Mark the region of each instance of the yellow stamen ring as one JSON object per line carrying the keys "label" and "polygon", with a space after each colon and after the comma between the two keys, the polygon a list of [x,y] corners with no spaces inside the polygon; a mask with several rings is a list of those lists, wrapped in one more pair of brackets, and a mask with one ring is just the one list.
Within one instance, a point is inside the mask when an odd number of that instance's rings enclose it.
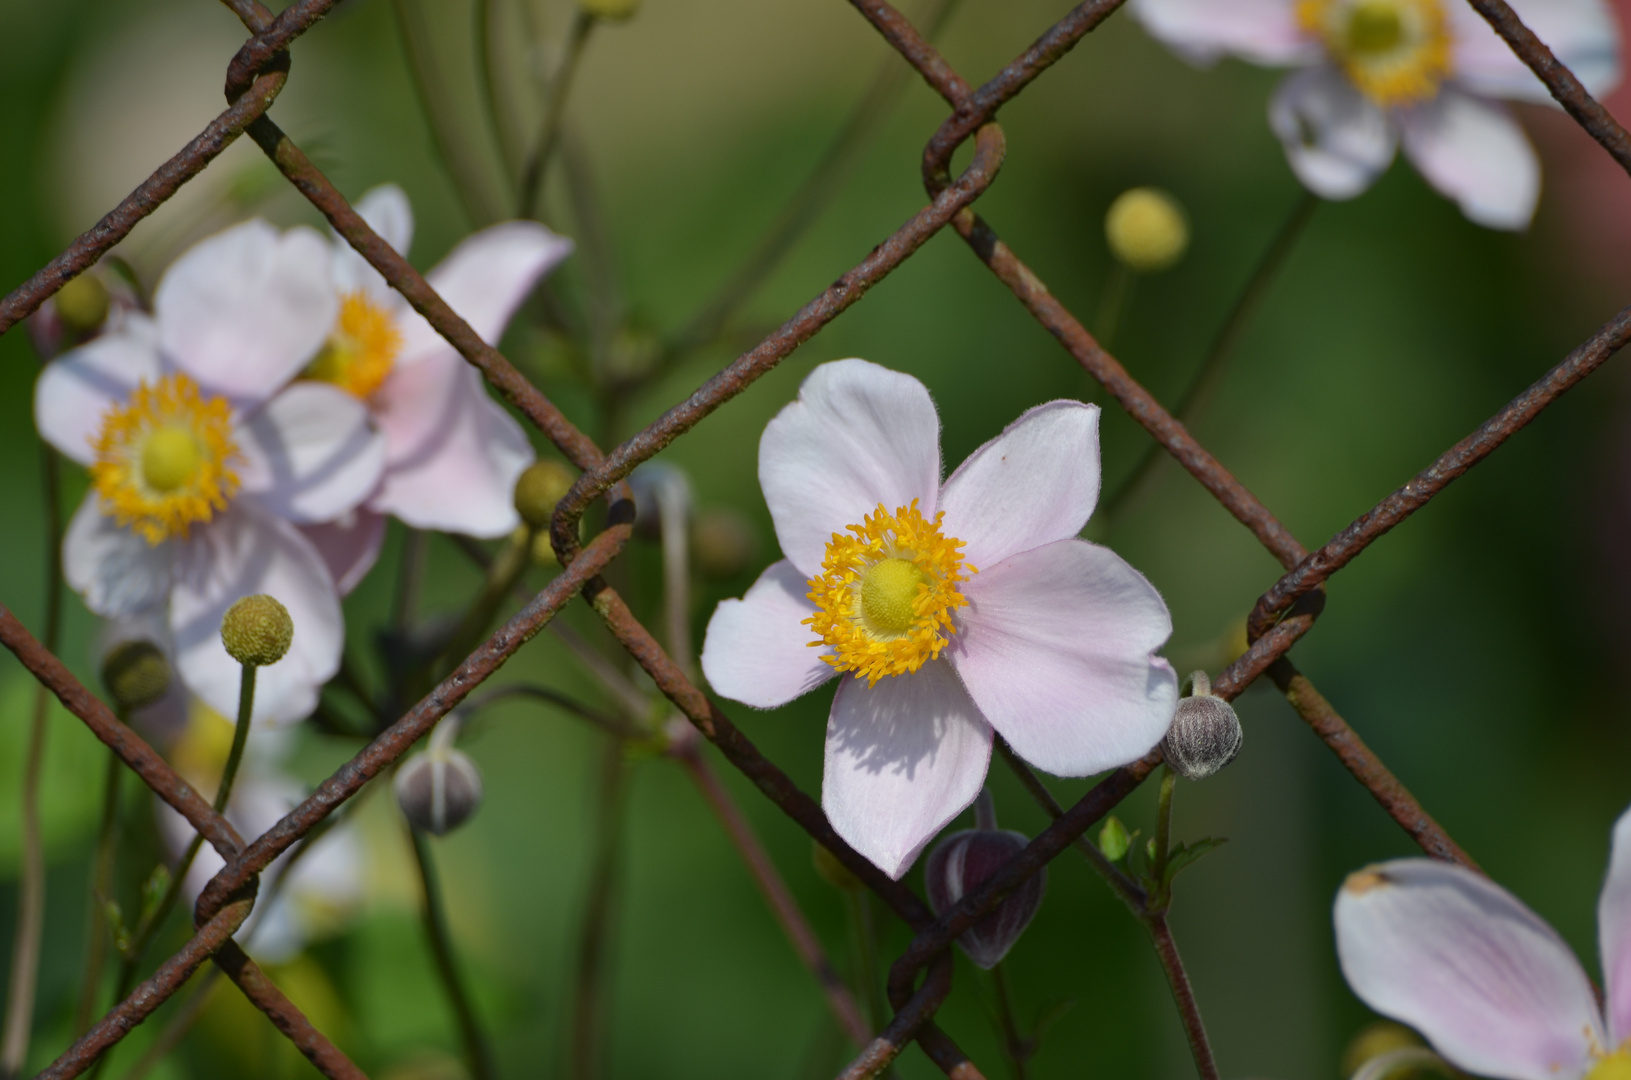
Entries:
{"label": "yellow stamen ring", "polygon": [[339,318],[326,343],[304,371],[306,377],[331,383],[359,398],[366,399],[379,389],[389,375],[405,341],[392,314],[359,289],[342,296]]}
{"label": "yellow stamen ring", "polygon": [[232,439],[231,406],[224,398],[203,397],[196,383],[186,375],[176,374],[161,378],[156,384],[142,383],[125,403],[108,409],[94,443],[96,460],[90,467],[92,482],[110,515],[154,545],[175,536],[186,537],[192,524],[206,522],[228,505],[240,482],[229,466],[239,453]]}
{"label": "yellow stamen ring", "polygon": [[892,515],[882,504],[860,524],[847,525],[849,535],[834,533],[828,545],[821,575],[809,580],[809,598],[819,610],[805,621],[817,636],[811,647],[831,646],[832,653],[822,658],[840,671],[852,671],[873,685],[882,677],[910,673],[940,654],[956,631],[951,612],[967,603],[956,585],[978,571],[961,560],[963,541],[940,534],[941,513],[931,522],[923,517],[915,499],[910,506],[898,507]]}
{"label": "yellow stamen ring", "polygon": [[1320,38],[1332,58],[1361,92],[1383,107],[1407,106],[1431,99],[1452,72],[1451,39],[1442,0],[1298,0],[1298,19],[1306,30]]}

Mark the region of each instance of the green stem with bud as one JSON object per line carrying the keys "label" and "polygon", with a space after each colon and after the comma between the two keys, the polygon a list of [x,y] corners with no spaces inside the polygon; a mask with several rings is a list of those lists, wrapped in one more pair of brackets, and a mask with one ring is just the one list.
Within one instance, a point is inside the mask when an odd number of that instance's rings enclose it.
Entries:
{"label": "green stem with bud", "polygon": [[424,903],[422,913],[424,928],[438,975],[448,996],[465,1050],[472,1080],[491,1080],[494,1072],[490,1049],[458,969],[446,920],[440,887],[426,839],[420,832],[407,826],[423,890]]}

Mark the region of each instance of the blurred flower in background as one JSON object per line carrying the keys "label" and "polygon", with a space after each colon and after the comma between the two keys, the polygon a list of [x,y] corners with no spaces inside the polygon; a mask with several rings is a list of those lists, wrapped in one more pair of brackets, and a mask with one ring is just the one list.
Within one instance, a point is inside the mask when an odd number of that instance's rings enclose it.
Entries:
{"label": "blurred flower in background", "polygon": [[[304,371],[305,377],[334,384],[365,404],[386,441],[386,461],[380,486],[353,522],[327,527],[318,544],[333,555],[342,594],[350,590],[371,565],[383,534],[383,515],[393,515],[411,526],[487,538],[507,535],[520,523],[512,502],[515,481],[536,455],[520,425],[489,396],[483,378],[344,240],[334,235],[332,260],[338,311],[323,346]],[[433,288],[486,341],[493,344],[538,279],[571,253],[573,243],[535,222],[511,220],[469,236],[425,276]],[[411,206],[399,187],[388,185],[373,189],[356,204],[358,212],[398,253],[407,253],[414,233]]]}
{"label": "blurred flower in background", "polygon": [[[1523,229],[1531,221],[1540,190],[1540,167],[1532,145],[1511,113],[1493,98],[1549,103],[1547,89],[1469,4],[1439,0],[1136,0],[1131,9],[1153,35],[1195,62],[1210,63],[1227,53],[1261,64],[1304,67],[1282,83],[1270,102],[1269,119],[1299,180],[1326,199],[1351,199],[1366,190],[1392,161],[1399,144],[1428,182],[1459,205],[1470,220],[1495,229]],[[1518,0],[1512,7],[1594,95],[1614,86],[1620,75],[1618,29],[1603,0]]]}
{"label": "blurred flower in background", "polygon": [[1024,759],[1058,775],[1084,776],[1135,760],[1162,739],[1178,699],[1174,670],[1156,652],[1172,633],[1168,610],[1153,586],[1112,551],[1077,539],[1099,496],[1098,408],[1062,400],[1033,408],[973,454],[941,485],[938,416],[925,386],[914,378],[853,358],[819,366],[767,428],[760,443],[760,480],[785,558],[765,571],[742,599],[722,602],[709,624],[701,665],[716,692],[760,709],[780,706],[843,673],[829,716],[822,794],[824,808],[837,833],[892,877],[902,876],[929,840],[975,799],[985,780],[995,728]]}
{"label": "blurred flower in background", "polygon": [[240,672],[217,633],[226,608],[247,593],[273,592],[286,602],[297,628],[288,661],[263,672],[254,707],[258,722],[283,722],[306,717],[316,705],[318,688],[337,672],[344,629],[330,570],[297,526],[329,521],[351,512],[378,486],[385,446],[359,401],[335,388],[310,382],[286,385],[325,339],[337,314],[327,251],[319,235],[304,229],[281,233],[257,219],[198,244],[172,266],[157,288],[152,317],[131,311],[103,335],[47,364],[35,387],[35,419],[42,436],[66,456],[90,468],[93,485],[69,526],[62,550],[65,576],[93,612],[111,619],[166,609],[177,670],[186,686],[218,712],[235,713]]}

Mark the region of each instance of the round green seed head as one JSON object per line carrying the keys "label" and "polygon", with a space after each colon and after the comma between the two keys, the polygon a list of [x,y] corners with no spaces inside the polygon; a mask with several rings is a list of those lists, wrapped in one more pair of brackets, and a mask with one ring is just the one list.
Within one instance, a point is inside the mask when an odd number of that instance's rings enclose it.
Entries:
{"label": "round green seed head", "polygon": [[101,677],[114,703],[124,712],[140,709],[159,700],[168,689],[171,677],[170,666],[162,651],[150,641],[139,639],[118,643],[103,659]]}
{"label": "round green seed head", "polygon": [[576,474],[562,463],[551,460],[539,460],[523,471],[516,483],[513,496],[515,508],[525,523],[537,530],[547,529],[556,505],[568,492],[576,478]]}
{"label": "round green seed head", "polygon": [[1186,216],[1180,204],[1168,194],[1155,188],[1142,187],[1127,190],[1112,203],[1105,220],[1106,236],[1113,255],[1126,266],[1139,273],[1149,273],[1168,268],[1181,259],[1188,246],[1189,230]]}
{"label": "round green seed head", "polygon": [[287,653],[293,637],[293,623],[287,609],[273,597],[262,593],[242,598],[234,603],[224,615],[221,629],[222,639],[228,654],[244,665],[268,666],[277,662]]}
{"label": "round green seed head", "polygon": [[87,273],[70,280],[55,294],[54,301],[58,316],[69,329],[82,334],[99,328],[106,318],[110,307],[109,292],[103,282],[95,275]]}

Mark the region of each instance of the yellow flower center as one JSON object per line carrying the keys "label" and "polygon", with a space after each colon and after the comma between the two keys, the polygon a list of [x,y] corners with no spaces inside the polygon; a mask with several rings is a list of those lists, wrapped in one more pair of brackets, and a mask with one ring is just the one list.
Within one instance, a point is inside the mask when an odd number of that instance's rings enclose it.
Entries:
{"label": "yellow flower center", "polygon": [[306,377],[334,384],[359,398],[367,398],[381,386],[390,373],[403,345],[403,337],[391,313],[359,290],[345,294],[342,298],[339,318],[326,343],[304,371]]}
{"label": "yellow flower center", "polygon": [[1332,58],[1362,92],[1383,107],[1403,106],[1431,99],[1451,71],[1451,42],[1442,0],[1298,0],[1298,16],[1304,27],[1321,39]]}
{"label": "yellow flower center", "polygon": [[821,575],[811,579],[809,596],[819,611],[805,622],[819,638],[810,646],[830,645],[833,651],[823,659],[841,671],[853,671],[873,684],[882,677],[912,672],[940,654],[955,631],[951,612],[967,602],[956,586],[976,570],[961,561],[962,541],[941,535],[939,513],[932,522],[922,517],[915,500],[910,507],[898,507],[892,515],[882,504],[860,524],[847,525],[848,535],[835,533],[828,545]]}
{"label": "yellow flower center", "polygon": [[229,466],[239,453],[231,437],[231,407],[225,399],[202,396],[196,383],[184,374],[166,376],[153,385],[143,382],[125,403],[108,409],[94,443],[96,458],[90,469],[93,484],[113,517],[154,545],[174,536],[186,537],[192,524],[206,522],[226,507],[238,488],[238,478]]}
{"label": "yellow flower center", "polygon": [[1600,1058],[1586,1076],[1585,1080],[1631,1080],[1631,1042],[1622,1045],[1612,1053]]}

